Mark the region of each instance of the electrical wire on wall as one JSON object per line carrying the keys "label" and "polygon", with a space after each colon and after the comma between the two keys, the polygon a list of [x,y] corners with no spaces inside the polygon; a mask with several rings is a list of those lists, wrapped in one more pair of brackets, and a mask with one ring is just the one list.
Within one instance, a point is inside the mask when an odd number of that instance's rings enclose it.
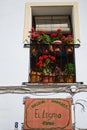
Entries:
{"label": "electrical wire on wall", "polygon": [[54,84],[42,85],[44,84],[37,85],[39,84],[33,85],[35,84],[31,85],[27,85],[15,86],[0,86],[0,94],[11,93],[25,94],[40,93],[62,93],[60,92],[70,93],[71,95],[81,92],[87,92],[87,85],[79,84],[81,83],[77,83],[73,84],[75,83],[69,83],[71,84],[67,83],[65,84]]}

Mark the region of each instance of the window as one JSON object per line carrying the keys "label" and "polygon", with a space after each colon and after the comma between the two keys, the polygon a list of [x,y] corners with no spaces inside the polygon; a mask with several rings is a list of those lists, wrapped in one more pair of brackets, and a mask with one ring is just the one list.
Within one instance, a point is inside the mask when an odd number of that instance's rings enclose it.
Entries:
{"label": "window", "polygon": [[[39,33],[40,39],[39,37],[38,41],[34,39],[32,41],[31,39],[29,44],[28,42],[30,49],[30,65],[29,78],[29,82],[46,83],[50,83],[48,82],[55,83],[75,82],[76,82],[75,63],[75,46],[74,41],[79,38],[79,30],[77,14],[75,14],[79,12],[75,12],[77,8],[77,3],[71,3],[54,3],[49,3],[47,6],[47,3],[27,4],[26,5],[26,9],[24,35],[24,41],[26,40],[28,35],[29,35],[29,29],[31,30],[32,27],[34,27],[36,32],[34,33]],[[55,37],[54,41],[51,36],[51,40],[50,41],[50,36],[52,33],[56,33],[56,32],[58,28],[63,31],[62,32],[57,32],[57,38]],[[45,34],[40,34],[39,30],[42,30],[47,33]],[[59,34],[59,33],[63,34],[58,39]],[[63,36],[65,36],[65,41],[62,40]],[[30,16],[31,19],[27,18]],[[73,38],[71,36],[72,34]],[[30,24],[28,25],[25,24]]]}
{"label": "window", "polygon": [[34,16],[33,19],[34,23],[33,21],[33,25],[36,29],[36,31],[38,31],[42,30],[48,32],[48,33],[53,32],[55,32],[59,27],[61,29],[63,33],[65,33],[70,34],[71,32],[71,31],[70,16]]}

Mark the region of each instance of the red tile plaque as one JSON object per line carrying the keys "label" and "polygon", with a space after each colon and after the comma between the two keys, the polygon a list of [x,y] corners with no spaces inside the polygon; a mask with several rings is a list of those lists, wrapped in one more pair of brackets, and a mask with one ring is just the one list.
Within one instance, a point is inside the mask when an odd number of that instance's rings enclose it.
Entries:
{"label": "red tile plaque", "polygon": [[27,98],[25,100],[25,107],[24,124],[24,130],[62,130],[60,129],[67,130],[72,130],[72,126],[71,113],[71,102],[72,102],[71,98],[63,98],[65,99],[55,98],[52,99],[48,98],[41,98],[37,99]]}

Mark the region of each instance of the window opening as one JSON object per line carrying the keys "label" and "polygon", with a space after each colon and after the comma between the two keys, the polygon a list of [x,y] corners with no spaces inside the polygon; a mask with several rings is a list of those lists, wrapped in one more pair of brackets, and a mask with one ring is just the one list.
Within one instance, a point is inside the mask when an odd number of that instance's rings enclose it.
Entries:
{"label": "window opening", "polygon": [[63,33],[67,34],[71,34],[72,32],[70,31],[72,31],[71,27],[73,27],[71,25],[70,16],[67,15],[67,16],[62,15],[64,16],[59,15],[61,16],[33,16],[33,25],[36,29],[36,31],[38,31],[42,30],[48,32],[48,33],[53,32],[55,32],[59,27],[61,29]]}
{"label": "window opening", "polygon": [[[31,39],[30,46],[30,67],[29,82],[48,83],[63,83],[76,82],[75,75],[75,67],[74,48],[74,41],[71,35],[72,35],[72,27],[70,19],[70,16],[33,16],[33,22],[32,24],[35,29],[31,33],[33,37],[33,39]],[[57,30],[57,37],[56,35],[54,39],[55,40],[50,40],[49,38],[53,32],[55,36],[55,34]],[[60,39],[56,39],[56,37],[58,38]],[[39,36],[34,36],[37,35]],[[46,35],[45,33],[46,31]],[[63,39],[64,38],[66,39]]]}

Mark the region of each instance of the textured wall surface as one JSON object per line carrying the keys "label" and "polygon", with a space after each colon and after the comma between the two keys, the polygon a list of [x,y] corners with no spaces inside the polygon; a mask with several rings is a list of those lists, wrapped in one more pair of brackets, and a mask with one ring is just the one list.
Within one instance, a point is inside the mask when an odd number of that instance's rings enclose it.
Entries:
{"label": "textured wall surface", "polygon": [[[28,68],[29,64],[28,61],[28,56],[29,54],[28,49],[24,49],[23,46],[23,39],[24,19],[25,3],[28,2],[46,2],[47,0],[6,0],[0,0],[0,86],[19,85],[23,84],[21,83],[27,81],[28,75]],[[19,94],[21,95],[15,94],[1,94],[0,97],[0,129],[3,130],[14,130],[16,125],[15,122],[18,123],[18,130],[21,130],[21,123],[23,123],[24,119],[24,110],[23,99],[25,96],[37,98],[35,97],[49,97],[53,98],[58,97],[68,97],[72,96],[70,94],[60,93],[59,94],[55,93],[48,93],[46,94]],[[77,1],[79,4],[79,15],[80,25],[81,47],[75,51],[76,59],[77,82],[84,82],[84,84],[87,84],[87,62],[86,58],[87,54],[87,31],[86,27],[87,23],[87,14],[86,16],[87,1],[85,0],[67,0],[68,1]],[[87,119],[86,121],[87,113],[87,102],[85,101],[87,98],[87,93],[83,93],[76,94],[73,96],[73,100],[76,105],[76,127],[85,128],[87,129]],[[49,2],[54,1],[52,0],[48,0]],[[54,0],[56,1],[54,2],[61,1],[59,0]],[[65,2],[66,0],[61,0]],[[86,111],[84,113],[83,109],[84,110]],[[74,118],[73,121],[74,123]]]}

